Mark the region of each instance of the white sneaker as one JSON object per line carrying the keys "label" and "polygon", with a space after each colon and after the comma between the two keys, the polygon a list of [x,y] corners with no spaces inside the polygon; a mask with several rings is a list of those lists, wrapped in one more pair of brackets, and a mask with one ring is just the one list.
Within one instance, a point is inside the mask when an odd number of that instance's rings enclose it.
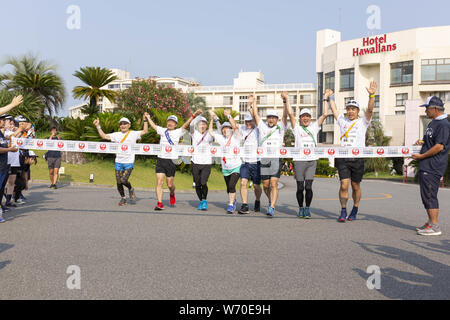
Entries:
{"label": "white sneaker", "polygon": [[19,199],[14,202],[17,204],[24,204],[27,202],[23,201],[25,200]]}
{"label": "white sneaker", "polygon": [[441,230],[439,226],[435,226],[433,227],[429,225],[428,226],[423,229],[422,229],[417,232],[419,234],[417,235],[428,236],[438,236],[442,234]]}

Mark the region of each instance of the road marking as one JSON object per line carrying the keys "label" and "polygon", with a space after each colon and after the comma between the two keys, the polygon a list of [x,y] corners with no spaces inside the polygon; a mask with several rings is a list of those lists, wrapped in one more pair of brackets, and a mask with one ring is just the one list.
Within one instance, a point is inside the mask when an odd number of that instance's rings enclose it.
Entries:
{"label": "road marking", "polygon": [[[389,194],[381,193],[378,194],[383,196],[382,197],[366,198],[362,198],[361,201],[374,200],[382,200],[389,199],[393,198],[393,196]],[[339,198],[334,198],[332,199],[313,199],[316,201],[320,200],[321,201],[339,201]]]}

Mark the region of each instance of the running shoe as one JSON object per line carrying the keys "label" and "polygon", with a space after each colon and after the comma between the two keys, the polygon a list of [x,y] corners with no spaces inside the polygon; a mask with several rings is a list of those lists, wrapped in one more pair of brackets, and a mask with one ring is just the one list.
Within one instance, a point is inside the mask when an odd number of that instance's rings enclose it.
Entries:
{"label": "running shoe", "polygon": [[2,208],[3,213],[8,212],[10,209],[3,205],[1,205],[1,210]]}
{"label": "running shoe", "polygon": [[154,209],[156,211],[160,211],[164,210],[164,207],[162,202],[160,203],[159,201],[157,205]]}
{"label": "running shoe", "polygon": [[348,221],[352,221],[357,219],[356,218],[358,211],[358,207],[353,207],[351,212],[347,219]]}
{"label": "running shoe", "polygon": [[434,226],[428,225],[426,228],[421,230],[417,231],[418,235],[427,236],[438,236],[442,234],[440,227],[437,225]]}
{"label": "running shoe", "polygon": [[27,203],[23,200],[19,198],[20,199],[18,199],[14,202],[17,204],[23,204]]}
{"label": "running shoe", "polygon": [[204,206],[203,201],[204,200],[200,201],[199,205],[197,209],[198,210],[203,210],[203,204]]}
{"label": "running shoe", "polygon": [[176,202],[175,194],[170,194],[170,206],[175,206]]}
{"label": "running shoe", "polygon": [[201,210],[203,211],[207,211],[208,209],[208,204],[207,200],[203,200],[203,205]]}
{"label": "running shoe", "polygon": [[227,214],[233,214],[234,212],[234,206],[230,204],[229,206],[228,204],[227,210]]}
{"label": "running shoe", "polygon": [[119,206],[123,206],[127,204],[127,202],[125,198],[121,198],[120,203],[119,201]]}
{"label": "running shoe", "polygon": [[246,204],[242,204],[241,209],[237,212],[240,214],[249,214],[249,206]]}
{"label": "running shoe", "polygon": [[260,201],[256,200],[254,206],[254,212],[260,212]]}
{"label": "running shoe", "polygon": [[0,217],[0,223],[5,223],[6,221],[6,220]]}
{"label": "running shoe", "polygon": [[341,209],[341,213],[339,218],[338,219],[339,222],[345,223],[347,215],[347,211],[346,208],[342,208],[344,209]]}
{"label": "running shoe", "polygon": [[304,218],[305,211],[304,207],[300,207],[298,212],[297,215],[298,218]]}
{"label": "running shoe", "polygon": [[52,184],[48,187],[49,189],[53,188],[53,184]]}
{"label": "running shoe", "polygon": [[16,207],[18,206],[13,203],[9,201],[5,203],[5,206],[8,207]]}
{"label": "running shoe", "polygon": [[55,190],[58,189],[56,184],[54,184],[52,188],[53,189]]}
{"label": "running shoe", "polygon": [[274,217],[274,208],[270,206],[268,208],[267,216],[271,218]]}
{"label": "running shoe", "polygon": [[25,197],[21,194],[20,195],[20,199],[24,200],[25,201],[28,199]]}
{"label": "running shoe", "polygon": [[429,223],[427,222],[421,227],[417,227],[416,230],[417,231],[423,230],[427,228],[429,225]]}
{"label": "running shoe", "polygon": [[130,201],[134,202],[135,200],[136,202],[136,197],[135,190],[136,189],[133,188],[129,189],[129,195]]}
{"label": "running shoe", "polygon": [[305,219],[311,219],[310,207],[309,209],[309,207],[305,207],[304,216]]}

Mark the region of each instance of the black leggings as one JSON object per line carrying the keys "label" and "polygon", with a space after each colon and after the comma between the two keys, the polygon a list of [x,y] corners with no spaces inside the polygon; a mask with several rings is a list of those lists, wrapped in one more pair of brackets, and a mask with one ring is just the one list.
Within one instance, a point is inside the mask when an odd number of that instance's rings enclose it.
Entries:
{"label": "black leggings", "polygon": [[131,184],[128,181],[129,178],[133,170],[134,169],[128,169],[124,171],[119,171],[117,170],[115,171],[117,186],[118,191],[122,198],[125,198],[124,186],[130,189],[132,188]]}
{"label": "black leggings", "polygon": [[236,185],[240,177],[240,174],[238,173],[234,173],[228,176],[224,176],[227,188],[227,193],[236,193]]}
{"label": "black leggings", "polygon": [[207,199],[208,191],[207,181],[208,181],[211,171],[211,169],[212,165],[203,165],[193,164],[192,169],[193,178],[195,183],[195,187],[197,195],[200,201],[205,200]]}
{"label": "black leggings", "polygon": [[299,207],[303,207],[304,200],[304,196],[303,192],[306,190],[305,194],[306,198],[306,207],[310,207],[313,197],[313,193],[312,188],[313,180],[308,180],[304,181],[297,181],[297,192],[296,194]]}

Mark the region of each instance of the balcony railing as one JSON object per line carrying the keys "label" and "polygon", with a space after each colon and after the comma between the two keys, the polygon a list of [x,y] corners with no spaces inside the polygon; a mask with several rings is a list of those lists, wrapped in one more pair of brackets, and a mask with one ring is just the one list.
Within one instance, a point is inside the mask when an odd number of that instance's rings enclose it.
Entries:
{"label": "balcony railing", "polygon": [[195,92],[210,92],[219,91],[217,92],[226,91],[241,91],[250,92],[257,91],[280,90],[315,90],[314,84],[310,83],[294,83],[290,84],[270,84],[247,88],[235,87],[231,85],[227,86],[203,86],[193,87],[189,88],[190,91]]}

